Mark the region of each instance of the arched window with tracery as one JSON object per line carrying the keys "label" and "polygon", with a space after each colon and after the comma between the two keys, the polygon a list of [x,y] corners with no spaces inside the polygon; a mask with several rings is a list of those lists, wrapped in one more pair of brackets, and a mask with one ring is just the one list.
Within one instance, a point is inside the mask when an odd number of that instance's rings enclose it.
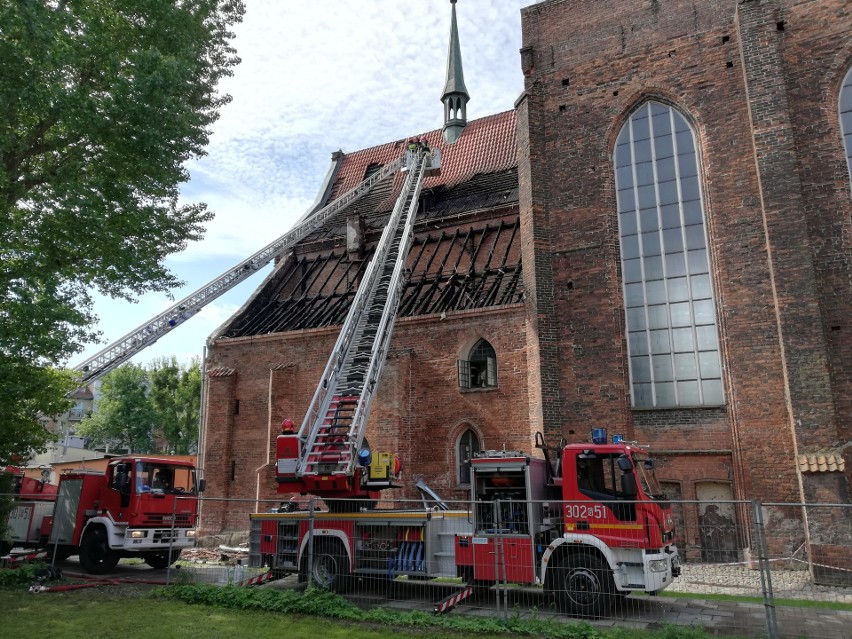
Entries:
{"label": "arched window with tracery", "polygon": [[478,436],[473,430],[468,428],[460,436],[456,448],[456,454],[459,484],[465,485],[470,484],[470,466],[469,461],[475,454],[481,450],[481,444]]}
{"label": "arched window with tracery", "polygon": [[632,404],[634,408],[659,408],[720,405],[724,402],[715,302],[709,262],[707,237],[694,132],[684,116],[671,106],[649,100],[633,112],[620,131],[614,152],[623,290],[625,307]]}

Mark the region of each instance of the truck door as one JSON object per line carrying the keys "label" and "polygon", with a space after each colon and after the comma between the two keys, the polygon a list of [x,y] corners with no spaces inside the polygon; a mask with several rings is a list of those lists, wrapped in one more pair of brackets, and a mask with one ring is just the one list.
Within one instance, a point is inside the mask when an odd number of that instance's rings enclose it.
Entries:
{"label": "truck door", "polygon": [[566,530],[580,532],[587,531],[604,540],[610,545],[630,547],[643,540],[643,527],[637,518],[635,483],[632,465],[623,453],[584,452],[576,454],[573,464],[568,464],[566,470],[572,471],[574,481],[563,481]]}

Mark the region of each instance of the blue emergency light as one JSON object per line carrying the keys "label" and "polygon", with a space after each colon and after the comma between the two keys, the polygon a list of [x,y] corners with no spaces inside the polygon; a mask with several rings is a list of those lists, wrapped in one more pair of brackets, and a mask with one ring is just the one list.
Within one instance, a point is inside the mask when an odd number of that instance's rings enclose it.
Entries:
{"label": "blue emergency light", "polygon": [[595,444],[607,444],[607,430],[602,428],[597,428],[592,430],[592,442]]}
{"label": "blue emergency light", "polygon": [[612,440],[614,445],[615,444],[619,444],[623,443],[625,437],[621,434],[614,434]]}

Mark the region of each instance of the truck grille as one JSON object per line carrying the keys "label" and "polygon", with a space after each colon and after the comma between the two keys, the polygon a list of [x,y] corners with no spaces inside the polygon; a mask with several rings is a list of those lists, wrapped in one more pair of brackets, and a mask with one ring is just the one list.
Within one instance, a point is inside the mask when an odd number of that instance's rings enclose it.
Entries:
{"label": "truck grille", "polygon": [[[150,513],[146,513],[143,517],[143,524],[147,526],[172,527],[173,514]],[[179,528],[189,528],[195,526],[195,515],[187,514],[178,514],[174,516],[174,527]]]}

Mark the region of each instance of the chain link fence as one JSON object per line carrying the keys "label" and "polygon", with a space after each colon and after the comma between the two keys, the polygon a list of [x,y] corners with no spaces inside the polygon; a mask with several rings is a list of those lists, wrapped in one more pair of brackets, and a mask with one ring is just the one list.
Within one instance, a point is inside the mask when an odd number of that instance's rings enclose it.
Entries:
{"label": "chain link fence", "polygon": [[[601,506],[615,512],[617,523],[602,527],[593,524],[597,512],[583,511],[589,503],[533,504],[515,500],[435,504],[416,501],[340,502],[303,497],[294,502],[203,499],[202,523],[210,512],[242,510],[253,513],[243,529],[201,537],[199,548],[185,552],[169,573],[169,581],[299,589],[314,585],[337,591],[359,606],[483,616],[549,618],[570,622],[579,618],[596,625],[652,628],[664,624],[700,626],[714,633],[746,636],[842,638],[852,636],[852,505],[768,503],[749,501],[668,501],[676,528],[677,557],[661,555],[648,546],[656,523],[636,521],[631,502],[605,503]],[[584,535],[599,540],[593,545],[575,542]]]}
{"label": "chain link fence", "polygon": [[[749,501],[669,501],[670,515],[676,532],[672,540],[661,538],[662,546],[675,546],[678,554],[661,554],[651,541],[659,522],[637,521],[634,502],[532,503],[515,500],[444,503],[416,501],[348,502],[301,497],[288,502],[202,498],[201,533],[195,548],[177,549],[175,540],[181,539],[180,498],[176,499],[170,533],[164,532],[163,549],[174,562],[165,570],[165,583],[192,583],[295,589],[314,585],[336,591],[360,606],[505,618],[548,618],[568,622],[581,619],[593,624],[651,629],[662,624],[700,626],[715,634],[779,638],[841,639],[852,635],[852,505],[772,503]],[[33,526],[44,526],[48,505],[35,502],[14,507],[8,523],[15,539],[32,538]],[[52,544],[46,527],[30,546],[5,540],[5,550],[20,555],[38,549],[50,564],[63,560],[72,549]],[[234,521],[234,513],[245,513],[245,527],[212,534],[209,522]],[[604,526],[598,508],[616,515]]]}

